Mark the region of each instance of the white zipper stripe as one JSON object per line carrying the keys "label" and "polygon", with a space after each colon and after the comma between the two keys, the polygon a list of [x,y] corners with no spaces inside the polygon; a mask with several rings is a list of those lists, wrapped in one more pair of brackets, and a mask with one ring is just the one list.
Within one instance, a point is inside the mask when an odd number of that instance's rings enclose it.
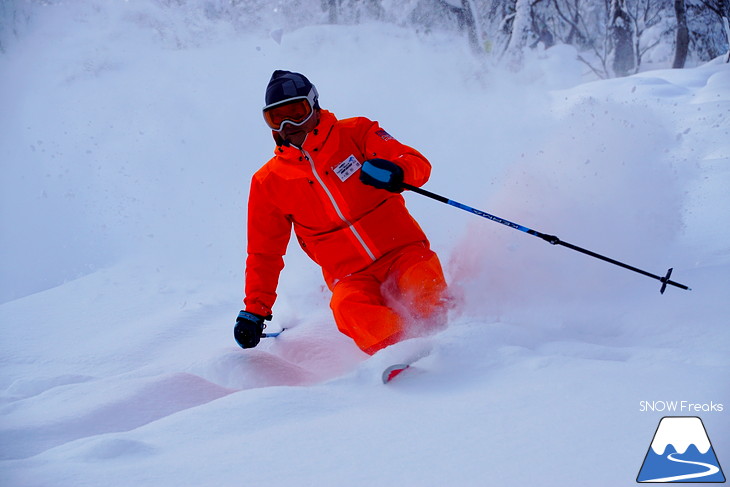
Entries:
{"label": "white zipper stripe", "polygon": [[327,195],[337,214],[345,224],[346,223],[358,241],[362,246],[370,258],[375,262],[376,258],[374,254],[364,241],[362,237],[353,225],[344,215],[341,211],[334,197],[316,170],[313,159],[305,149],[300,149],[301,151],[309,162],[313,173],[316,179]]}

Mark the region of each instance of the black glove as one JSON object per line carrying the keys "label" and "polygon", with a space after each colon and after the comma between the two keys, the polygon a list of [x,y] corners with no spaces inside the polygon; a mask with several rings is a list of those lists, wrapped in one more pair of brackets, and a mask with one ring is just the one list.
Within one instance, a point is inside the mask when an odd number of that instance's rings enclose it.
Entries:
{"label": "black glove", "polygon": [[263,330],[265,327],[264,320],[270,320],[272,317],[265,317],[241,310],[238,315],[234,329],[234,336],[237,343],[244,349],[255,347],[260,341]]}
{"label": "black glove", "polygon": [[383,189],[395,193],[399,193],[403,191],[402,185],[404,177],[403,169],[394,163],[384,159],[371,159],[364,162],[361,168],[360,179],[363,183],[379,189]]}

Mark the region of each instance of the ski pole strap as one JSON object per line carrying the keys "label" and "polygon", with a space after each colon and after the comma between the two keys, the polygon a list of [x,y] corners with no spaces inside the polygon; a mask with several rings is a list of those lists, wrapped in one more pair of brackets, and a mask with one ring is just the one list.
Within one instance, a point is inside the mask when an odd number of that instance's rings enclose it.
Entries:
{"label": "ski pole strap", "polygon": [[669,279],[673,270],[671,267],[665,276],[661,277],[643,270],[597,253],[560,240],[557,236],[545,234],[502,218],[474,208],[463,204],[426,190],[406,183],[402,183],[403,188],[449,205],[469,212],[492,221],[540,238],[553,245],[560,245],[565,247],[643,275],[658,280],[662,283],[660,293],[663,294],[668,284],[686,290],[692,290],[687,286],[676,282]]}

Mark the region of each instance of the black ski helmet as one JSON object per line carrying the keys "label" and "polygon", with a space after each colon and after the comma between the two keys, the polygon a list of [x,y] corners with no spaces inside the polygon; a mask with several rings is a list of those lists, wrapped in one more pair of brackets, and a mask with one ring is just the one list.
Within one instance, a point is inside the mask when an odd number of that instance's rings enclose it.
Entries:
{"label": "black ski helmet", "polygon": [[282,70],[276,70],[273,73],[266,89],[265,100],[265,105],[268,106],[284,101],[288,99],[303,96],[309,96],[313,89],[314,94],[314,108],[319,108],[318,95],[316,88],[305,76],[299,73]]}

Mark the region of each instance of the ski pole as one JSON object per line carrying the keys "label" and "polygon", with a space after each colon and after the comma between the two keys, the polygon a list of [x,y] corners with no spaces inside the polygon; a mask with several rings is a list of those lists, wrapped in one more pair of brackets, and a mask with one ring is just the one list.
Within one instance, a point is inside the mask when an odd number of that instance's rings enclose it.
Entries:
{"label": "ski pole", "polygon": [[263,333],[261,334],[261,338],[274,338],[279,336],[282,332],[286,330],[286,328],[282,328],[282,330],[278,332],[267,333]]}
{"label": "ski pole", "polygon": [[490,220],[543,239],[553,245],[561,245],[568,248],[643,275],[660,281],[662,285],[659,292],[663,294],[668,284],[686,290],[692,290],[687,286],[669,279],[672,273],[673,267],[667,271],[666,275],[662,277],[594,252],[560,240],[557,236],[545,234],[510,221],[463,204],[415,186],[406,183],[402,183],[403,188],[433,199],[461,209]]}

